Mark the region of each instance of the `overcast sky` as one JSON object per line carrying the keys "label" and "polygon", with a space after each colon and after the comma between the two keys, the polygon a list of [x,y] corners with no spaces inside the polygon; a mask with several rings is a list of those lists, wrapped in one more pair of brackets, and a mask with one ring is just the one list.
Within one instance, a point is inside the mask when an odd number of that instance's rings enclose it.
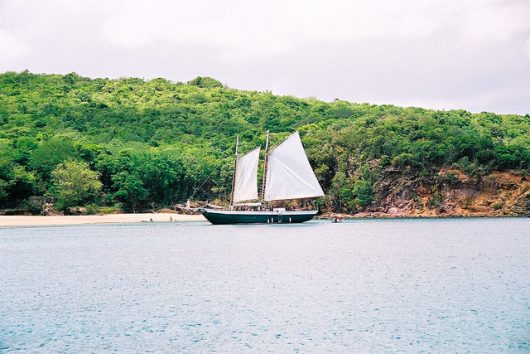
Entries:
{"label": "overcast sky", "polygon": [[202,1],[126,0],[0,0],[0,72],[29,70],[40,73],[66,73],[74,71],[89,77],[114,77],[130,76],[147,78],[164,77],[174,81],[187,81],[197,76],[213,76],[234,89],[270,90],[275,93],[332,100],[338,98],[356,102],[382,103],[433,108],[464,108],[475,112],[492,111],[503,113],[530,113],[530,0],[329,0],[325,1],[301,0],[232,1],[222,0]]}

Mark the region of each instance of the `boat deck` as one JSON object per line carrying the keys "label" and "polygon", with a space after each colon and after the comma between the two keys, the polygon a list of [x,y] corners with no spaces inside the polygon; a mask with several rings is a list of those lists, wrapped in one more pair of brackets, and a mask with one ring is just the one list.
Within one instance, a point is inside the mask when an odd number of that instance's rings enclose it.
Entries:
{"label": "boat deck", "polygon": [[262,211],[249,211],[227,210],[203,209],[202,214],[213,224],[236,224],[261,223],[265,224],[270,223],[299,223],[311,220],[316,215],[319,210],[282,211],[284,210]]}

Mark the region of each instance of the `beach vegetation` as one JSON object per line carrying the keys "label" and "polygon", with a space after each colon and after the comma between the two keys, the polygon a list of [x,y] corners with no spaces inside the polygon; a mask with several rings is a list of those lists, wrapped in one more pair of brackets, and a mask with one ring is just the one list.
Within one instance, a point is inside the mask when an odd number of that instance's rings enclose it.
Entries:
{"label": "beach vegetation", "polygon": [[[132,211],[166,207],[192,199],[226,201],[230,195],[235,138],[239,134],[243,153],[264,144],[266,130],[271,130],[273,147],[295,130],[299,130],[310,161],[326,194],[325,207],[339,213],[369,206],[385,195],[378,181],[392,173],[423,181],[438,175],[440,168],[453,167],[478,178],[494,170],[513,170],[523,174],[530,172],[530,115],[472,113],[462,110],[440,110],[349,102],[341,100],[326,102],[315,99],[275,95],[270,92],[244,91],[230,88],[213,78],[199,77],[184,84],[162,79],[145,80],[136,78],[92,79],[73,73],[65,75],[35,74],[25,71],[0,73],[0,208],[21,206],[30,197],[54,196],[60,208],[92,202],[102,207],[120,204],[127,210]],[[441,203],[439,192],[431,201],[433,207]]]}
{"label": "beach vegetation", "polygon": [[98,201],[99,192],[101,188],[102,184],[99,179],[99,175],[97,171],[92,171],[89,167],[87,162],[83,161],[70,160],[58,165],[51,173],[52,189],[51,187],[52,194],[55,198],[56,202],[56,206],[59,210],[63,210],[75,206],[84,204],[88,202]]}

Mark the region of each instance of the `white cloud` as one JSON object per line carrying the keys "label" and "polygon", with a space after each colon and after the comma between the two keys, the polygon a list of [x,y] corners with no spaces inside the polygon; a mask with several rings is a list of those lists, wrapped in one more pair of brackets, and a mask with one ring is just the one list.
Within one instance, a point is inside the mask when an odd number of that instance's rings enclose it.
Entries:
{"label": "white cloud", "polygon": [[524,45],[524,49],[526,53],[528,58],[530,59],[530,36],[526,41]]}
{"label": "white cloud", "polygon": [[18,39],[13,33],[7,30],[0,28],[0,65],[8,65],[15,60],[20,58],[29,53],[29,49],[27,45],[22,41]]}
{"label": "white cloud", "polygon": [[521,33],[525,33],[530,36],[530,5],[530,1],[524,0],[507,0],[502,1],[496,0],[485,0],[483,1],[471,2],[463,9],[465,12],[465,17],[462,29],[462,36],[464,41],[476,44],[482,44],[508,40],[514,36]]}
{"label": "white cloud", "polygon": [[478,111],[489,110],[526,113],[530,110],[528,98],[515,93],[530,92],[530,0],[287,0],[174,0],[28,0],[0,1],[0,71],[29,69],[38,72],[78,72],[83,75],[112,77],[133,76],[149,78],[163,76],[176,81],[186,81],[198,75],[214,76],[233,87],[331,99],[337,97],[354,101],[382,102],[443,107],[456,106]]}
{"label": "white cloud", "polygon": [[217,46],[226,50],[234,50],[239,53],[247,51],[259,54],[268,53],[275,54],[293,49],[298,43],[311,40],[324,41],[345,41],[363,38],[413,38],[427,36],[441,26],[440,22],[429,19],[430,5],[440,3],[440,1],[413,1],[406,3],[400,3],[393,1],[377,1],[375,5],[367,6],[366,2],[356,1],[281,1],[277,0],[261,1],[183,1],[171,2],[160,0],[146,2],[127,2],[128,6],[107,21],[102,28],[103,36],[115,45],[130,47],[145,46],[157,41],[164,43],[196,43]]}

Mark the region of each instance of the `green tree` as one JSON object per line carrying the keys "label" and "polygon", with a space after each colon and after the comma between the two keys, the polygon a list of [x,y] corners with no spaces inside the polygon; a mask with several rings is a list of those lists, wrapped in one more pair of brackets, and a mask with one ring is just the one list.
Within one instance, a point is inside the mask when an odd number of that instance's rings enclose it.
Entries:
{"label": "green tree", "polygon": [[86,162],[71,160],[60,164],[52,171],[53,194],[56,199],[56,204],[59,209],[63,210],[66,208],[86,202],[92,201],[97,197],[102,185],[98,178],[98,173],[91,170]]}
{"label": "green tree", "polygon": [[8,182],[2,179],[0,179],[0,202],[2,202],[7,199],[8,195],[9,196],[8,192],[8,188],[9,186]]}
{"label": "green tree", "polygon": [[17,150],[12,147],[9,141],[0,139],[0,207],[5,206],[14,207],[23,200],[32,195],[35,189],[36,180],[35,175],[31,172],[26,171],[25,167],[16,163],[17,159]]}
{"label": "green tree", "polygon": [[144,188],[143,183],[140,177],[136,174],[132,174],[126,171],[122,171],[113,176],[114,187],[116,190],[114,197],[123,202],[128,206],[135,212],[139,204],[147,200],[148,195],[148,191]]}
{"label": "green tree", "polygon": [[104,79],[85,78],[73,73],[66,75],[43,75],[26,72],[7,72],[0,75],[0,207],[14,207],[30,195],[45,195],[52,183],[51,172],[60,164],[72,159],[87,162],[90,168],[99,172],[106,203],[120,201],[129,207],[162,206],[184,201],[189,197],[227,200],[230,194],[235,136],[240,135],[242,151],[248,151],[264,141],[264,130],[272,130],[271,148],[295,129],[300,131],[308,157],[327,196],[328,207],[336,211],[349,210],[366,205],[382,196],[380,179],[391,174],[419,180],[431,178],[442,167],[462,167],[468,174],[482,175],[492,170],[516,170],[527,175],[530,171],[530,115],[501,115],[490,113],[473,114],[462,110],[438,111],[428,109],[352,103],[344,101],[324,102],[313,98],[301,99],[289,96],[277,96],[269,92],[244,91],[227,88],[213,78],[199,77],[185,84],[159,78],[147,81],[138,78]]}
{"label": "green tree", "polygon": [[70,138],[61,136],[57,136],[45,141],[41,142],[37,148],[32,152],[29,159],[29,163],[32,168],[46,177],[57,165],[69,159],[73,159],[78,157],[78,153],[74,144]]}
{"label": "green tree", "polygon": [[35,193],[36,189],[36,177],[34,173],[26,170],[24,166],[14,165],[12,172],[12,180],[8,189],[11,201],[11,202],[18,203],[29,197]]}
{"label": "green tree", "polygon": [[11,141],[6,139],[0,139],[0,202],[4,202],[9,196],[8,189],[12,179],[12,171],[14,164],[14,152],[11,146]]}
{"label": "green tree", "polygon": [[372,184],[367,180],[361,179],[357,179],[353,185],[352,192],[355,197],[353,204],[361,206],[366,206],[371,203],[373,199],[373,195]]}
{"label": "green tree", "polygon": [[189,85],[197,86],[202,88],[206,88],[223,87],[223,84],[219,81],[213,78],[209,77],[203,77],[199,76],[194,79],[188,82]]}

